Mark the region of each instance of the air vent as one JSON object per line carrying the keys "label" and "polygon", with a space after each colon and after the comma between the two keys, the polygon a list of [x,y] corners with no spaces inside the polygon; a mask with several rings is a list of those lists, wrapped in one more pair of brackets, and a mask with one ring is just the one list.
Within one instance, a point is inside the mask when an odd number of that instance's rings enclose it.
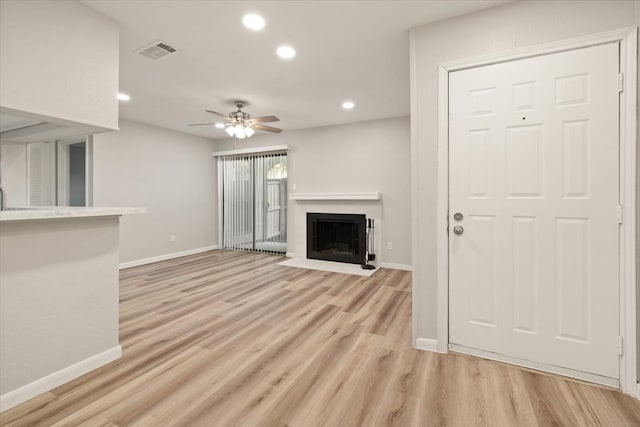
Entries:
{"label": "air vent", "polygon": [[155,60],[175,52],[177,52],[177,49],[166,43],[162,41],[157,41],[153,43],[138,50],[137,53],[138,53],[148,58]]}

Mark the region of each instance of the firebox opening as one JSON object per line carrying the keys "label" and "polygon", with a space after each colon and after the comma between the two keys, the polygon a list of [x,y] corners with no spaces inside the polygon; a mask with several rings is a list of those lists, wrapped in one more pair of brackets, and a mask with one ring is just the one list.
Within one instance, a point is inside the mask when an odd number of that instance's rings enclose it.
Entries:
{"label": "firebox opening", "polygon": [[366,250],[366,218],[365,214],[341,214],[307,213],[307,258],[358,264],[363,264]]}

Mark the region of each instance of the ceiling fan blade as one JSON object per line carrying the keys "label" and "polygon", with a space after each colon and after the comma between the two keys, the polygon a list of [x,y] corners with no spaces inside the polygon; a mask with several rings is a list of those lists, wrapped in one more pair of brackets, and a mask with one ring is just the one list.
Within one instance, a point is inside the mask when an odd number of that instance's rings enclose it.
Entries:
{"label": "ceiling fan blade", "polygon": [[253,117],[249,120],[254,123],[263,123],[274,122],[279,121],[279,118],[275,116],[264,116],[262,117]]}
{"label": "ceiling fan blade", "polygon": [[207,112],[212,114],[217,115],[226,119],[230,118],[229,117],[228,115],[223,114],[210,110],[204,110]]}
{"label": "ceiling fan blade", "polygon": [[188,124],[188,126],[207,126],[214,125],[217,123],[195,123],[191,124]]}
{"label": "ceiling fan blade", "polygon": [[278,133],[282,132],[282,129],[277,128],[269,126],[258,124],[254,124],[250,126],[252,127],[260,130],[271,132]]}

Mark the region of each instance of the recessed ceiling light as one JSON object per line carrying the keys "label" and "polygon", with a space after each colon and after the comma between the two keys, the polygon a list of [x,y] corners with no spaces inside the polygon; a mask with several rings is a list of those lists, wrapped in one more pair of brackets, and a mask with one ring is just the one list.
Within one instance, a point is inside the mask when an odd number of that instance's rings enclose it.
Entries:
{"label": "recessed ceiling light", "polygon": [[346,101],[342,103],[342,108],[348,110],[353,109],[355,105],[353,102],[349,101]]}
{"label": "recessed ceiling light", "polygon": [[117,99],[121,101],[128,101],[130,100],[130,96],[128,94],[122,93],[118,93],[117,95]]}
{"label": "recessed ceiling light", "polygon": [[243,16],[242,21],[245,27],[251,30],[256,31],[262,30],[266,24],[264,18],[259,15],[255,14],[247,14]]}
{"label": "recessed ceiling light", "polygon": [[224,123],[215,123],[215,127],[219,129],[224,129],[225,127]]}
{"label": "recessed ceiling light", "polygon": [[276,51],[278,56],[283,59],[290,59],[294,57],[295,57],[296,53],[295,49],[290,46],[283,45],[283,46],[278,47],[277,51]]}

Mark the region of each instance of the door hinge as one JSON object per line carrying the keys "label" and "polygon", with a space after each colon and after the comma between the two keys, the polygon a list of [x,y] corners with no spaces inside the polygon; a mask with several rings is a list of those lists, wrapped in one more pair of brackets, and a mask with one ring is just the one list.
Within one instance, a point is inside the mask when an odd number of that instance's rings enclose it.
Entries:
{"label": "door hinge", "polygon": [[617,208],[617,218],[618,224],[622,224],[623,222],[623,205],[619,204]]}
{"label": "door hinge", "polygon": [[447,236],[449,236],[449,225],[450,221],[449,216],[449,210],[447,210]]}
{"label": "door hinge", "polygon": [[623,338],[624,337],[620,336],[618,338],[618,346],[617,344],[618,355],[622,356],[623,354]]}
{"label": "door hinge", "polygon": [[624,77],[623,73],[619,73],[618,76],[618,93],[623,92],[624,88]]}

